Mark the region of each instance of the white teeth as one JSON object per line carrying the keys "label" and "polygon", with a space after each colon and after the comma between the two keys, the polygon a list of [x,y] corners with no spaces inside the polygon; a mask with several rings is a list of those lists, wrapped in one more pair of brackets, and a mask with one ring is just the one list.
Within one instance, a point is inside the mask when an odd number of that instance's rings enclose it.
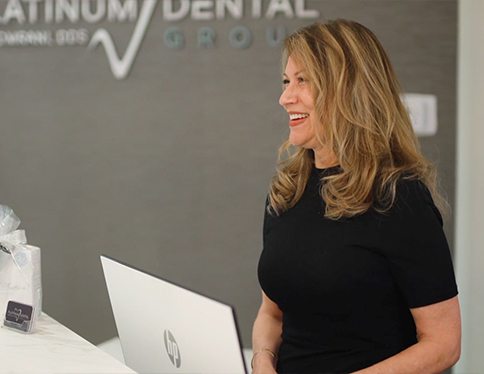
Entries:
{"label": "white teeth", "polygon": [[293,120],[306,118],[310,115],[308,114],[289,114],[290,120]]}

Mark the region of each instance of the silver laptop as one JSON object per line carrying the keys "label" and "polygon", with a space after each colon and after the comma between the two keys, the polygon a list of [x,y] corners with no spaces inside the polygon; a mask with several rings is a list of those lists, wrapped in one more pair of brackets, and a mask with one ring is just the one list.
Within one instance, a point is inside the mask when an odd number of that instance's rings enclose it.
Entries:
{"label": "silver laptop", "polygon": [[108,291],[126,365],[140,373],[208,373],[213,374],[246,373],[234,308],[228,305],[199,294],[105,256],[100,256]]}

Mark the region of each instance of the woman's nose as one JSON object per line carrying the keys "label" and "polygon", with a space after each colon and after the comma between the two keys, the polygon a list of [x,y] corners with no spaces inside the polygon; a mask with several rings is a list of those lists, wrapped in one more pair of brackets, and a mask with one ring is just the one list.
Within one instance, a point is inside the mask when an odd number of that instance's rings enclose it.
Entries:
{"label": "woman's nose", "polygon": [[281,95],[279,100],[279,104],[284,107],[290,104],[293,104],[297,102],[297,96],[292,87],[293,86],[288,85],[283,91]]}

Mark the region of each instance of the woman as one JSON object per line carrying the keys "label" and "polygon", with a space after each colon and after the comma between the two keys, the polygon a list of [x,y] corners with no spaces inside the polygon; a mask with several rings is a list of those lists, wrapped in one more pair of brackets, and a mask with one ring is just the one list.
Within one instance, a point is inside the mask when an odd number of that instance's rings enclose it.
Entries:
{"label": "woman", "polygon": [[289,114],[289,139],[281,148],[288,156],[280,161],[270,187],[264,221],[264,248],[260,259],[258,273],[262,291],[262,303],[253,327],[253,373],[436,373],[452,366],[460,356],[460,316],[456,285],[448,246],[442,228],[442,218],[434,203],[442,200],[436,191],[434,170],[421,154],[407,113],[400,100],[398,83],[387,56],[373,33],[358,23],[337,19],[326,24],[315,24],[295,32],[285,41],[283,87],[280,103]]}

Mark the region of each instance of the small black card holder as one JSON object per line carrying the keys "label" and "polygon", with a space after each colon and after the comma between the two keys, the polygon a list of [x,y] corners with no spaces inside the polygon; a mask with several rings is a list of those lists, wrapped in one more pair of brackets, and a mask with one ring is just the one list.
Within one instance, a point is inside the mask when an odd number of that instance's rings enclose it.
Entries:
{"label": "small black card holder", "polygon": [[5,315],[4,324],[7,327],[28,333],[31,332],[33,325],[34,309],[32,306],[13,301],[9,301],[7,307]]}

